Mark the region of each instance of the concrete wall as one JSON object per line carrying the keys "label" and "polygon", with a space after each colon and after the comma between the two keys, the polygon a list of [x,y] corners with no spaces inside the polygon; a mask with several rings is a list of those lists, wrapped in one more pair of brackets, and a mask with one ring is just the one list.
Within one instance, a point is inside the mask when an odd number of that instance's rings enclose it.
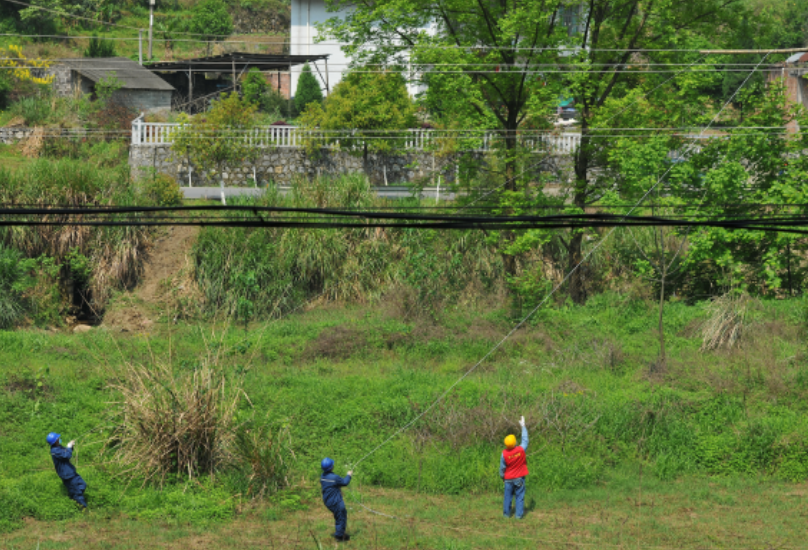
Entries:
{"label": "concrete wall", "polygon": [[42,73],[55,76],[52,82],[52,87],[56,95],[61,96],[68,96],[73,94],[75,85],[73,73],[67,66],[61,65],[57,65],[51,67]]}
{"label": "concrete wall", "polygon": [[120,89],[113,94],[112,100],[135,109],[136,111],[150,113],[171,110],[171,103],[172,91],[168,90],[149,90],[127,89]]}
{"label": "concrete wall", "polygon": [[[223,179],[228,187],[251,187],[257,185],[262,186],[272,183],[283,185],[288,184],[296,176],[334,175],[354,173],[364,173],[374,185],[385,186],[385,179],[389,185],[436,181],[439,175],[442,182],[454,183],[458,168],[459,157],[440,157],[427,153],[414,152],[401,155],[383,155],[369,154],[367,159],[342,151],[323,150],[315,159],[301,148],[277,148],[262,150],[257,160],[226,168]],[[183,186],[189,186],[189,166],[185,159],[175,157],[169,146],[133,145],[130,149],[129,163],[134,177],[146,176],[151,168],[174,178]],[[190,186],[210,186],[219,184],[218,177],[208,177],[195,167],[190,166]],[[474,158],[480,162],[484,161],[482,155],[478,154]]]}
{"label": "concrete wall", "polygon": [[[138,111],[151,113],[171,110],[171,104],[172,90],[132,89],[122,89],[115,92],[113,99]],[[52,87],[57,96],[69,96],[79,91],[86,95],[92,95],[95,91],[95,83],[63,65],[55,65],[43,71],[34,71],[38,76],[53,75]]]}
{"label": "concrete wall", "polygon": [[[331,90],[342,77],[343,72],[347,70],[349,59],[342,51],[339,43],[333,40],[316,43],[317,31],[313,24],[322,22],[339,14],[326,12],[325,0],[291,0],[291,9],[290,53],[294,55],[308,55],[329,54],[328,65],[328,83]],[[291,88],[293,95],[296,90],[302,66],[292,68]],[[323,89],[323,94],[326,95],[325,86],[320,79],[320,75],[312,66],[312,71]],[[318,66],[325,79],[325,62],[317,62]]]}
{"label": "concrete wall", "polygon": [[[333,17],[337,17],[349,12],[350,7],[346,7],[340,12],[327,12],[324,0],[291,0],[291,31],[290,40],[291,44],[290,53],[298,55],[317,54],[329,54],[328,65],[328,83],[331,91],[348,70],[350,59],[341,49],[341,43],[331,40],[315,43],[318,34],[315,24],[324,22]],[[302,66],[292,68],[292,93],[295,94]],[[408,85],[408,90],[412,96],[423,90],[422,86]],[[435,34],[436,30],[433,24],[422,29],[431,34]],[[320,71],[324,73],[325,62],[317,62]],[[312,66],[312,71],[321,83],[320,76]]]}

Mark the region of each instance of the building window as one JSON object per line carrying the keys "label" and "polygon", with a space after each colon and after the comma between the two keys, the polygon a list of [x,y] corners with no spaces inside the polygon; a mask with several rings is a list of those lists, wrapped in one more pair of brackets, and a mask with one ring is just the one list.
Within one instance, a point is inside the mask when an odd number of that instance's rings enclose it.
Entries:
{"label": "building window", "polygon": [[569,36],[573,36],[580,33],[582,29],[579,28],[582,17],[582,5],[575,6],[567,6],[560,9],[561,22],[566,28]]}

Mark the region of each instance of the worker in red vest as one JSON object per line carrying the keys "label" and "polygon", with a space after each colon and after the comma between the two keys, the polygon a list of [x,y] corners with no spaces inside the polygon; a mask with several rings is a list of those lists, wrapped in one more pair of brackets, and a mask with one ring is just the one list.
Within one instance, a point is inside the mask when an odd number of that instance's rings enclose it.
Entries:
{"label": "worker in red vest", "polygon": [[525,478],[529,474],[526,463],[526,451],[528,444],[528,435],[523,415],[519,422],[521,429],[521,442],[519,446],[516,445],[516,437],[512,434],[507,436],[504,441],[506,448],[502,453],[499,473],[505,483],[503,512],[505,517],[510,517],[512,499],[515,497],[515,518],[522,519],[524,512],[524,501],[526,489]]}

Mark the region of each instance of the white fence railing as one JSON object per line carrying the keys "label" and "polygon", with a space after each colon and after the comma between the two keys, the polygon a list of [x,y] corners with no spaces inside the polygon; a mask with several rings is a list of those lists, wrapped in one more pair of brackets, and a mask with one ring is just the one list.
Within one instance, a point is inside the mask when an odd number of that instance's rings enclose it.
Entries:
{"label": "white fence railing", "polygon": [[[311,132],[293,126],[268,126],[255,128],[244,134],[244,138],[257,147],[299,147],[304,145],[306,132],[311,137]],[[580,143],[580,133],[564,132],[566,133],[530,133],[518,138],[521,145],[528,147],[535,151],[540,151],[563,155],[573,153]],[[172,144],[172,134],[181,126],[177,124],[144,122],[142,115],[132,122],[132,145],[157,146]],[[501,135],[495,131],[464,135],[456,135],[452,139],[460,150],[489,151],[501,144]],[[404,131],[404,149],[419,151],[441,148],[440,131],[417,129]]]}

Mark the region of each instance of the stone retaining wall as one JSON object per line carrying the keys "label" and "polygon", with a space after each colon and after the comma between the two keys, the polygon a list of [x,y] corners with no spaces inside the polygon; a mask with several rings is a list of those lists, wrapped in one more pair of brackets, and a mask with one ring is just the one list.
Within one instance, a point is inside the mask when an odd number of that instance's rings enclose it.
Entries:
{"label": "stone retaining wall", "polygon": [[[426,152],[409,152],[398,155],[368,154],[367,159],[344,151],[324,150],[314,158],[301,148],[272,148],[261,151],[256,161],[226,168],[222,177],[228,187],[244,187],[263,186],[271,182],[280,185],[288,184],[296,176],[334,175],[352,173],[364,173],[375,186],[394,185],[436,181],[439,176],[442,182],[453,183],[459,174],[459,156],[442,157]],[[216,176],[207,177],[192,165],[189,178],[189,164],[184,158],[175,158],[169,145],[132,145],[130,149],[129,163],[134,177],[145,176],[150,168],[174,178],[183,186],[204,186],[217,185],[219,180]],[[482,155],[473,153],[466,156],[479,162],[484,162]]]}
{"label": "stone retaining wall", "polygon": [[[0,127],[0,143],[7,145],[14,145],[29,138],[36,128],[24,127]],[[45,128],[44,131],[48,138],[54,137],[71,138],[83,137],[85,132],[81,129],[71,129]]]}

